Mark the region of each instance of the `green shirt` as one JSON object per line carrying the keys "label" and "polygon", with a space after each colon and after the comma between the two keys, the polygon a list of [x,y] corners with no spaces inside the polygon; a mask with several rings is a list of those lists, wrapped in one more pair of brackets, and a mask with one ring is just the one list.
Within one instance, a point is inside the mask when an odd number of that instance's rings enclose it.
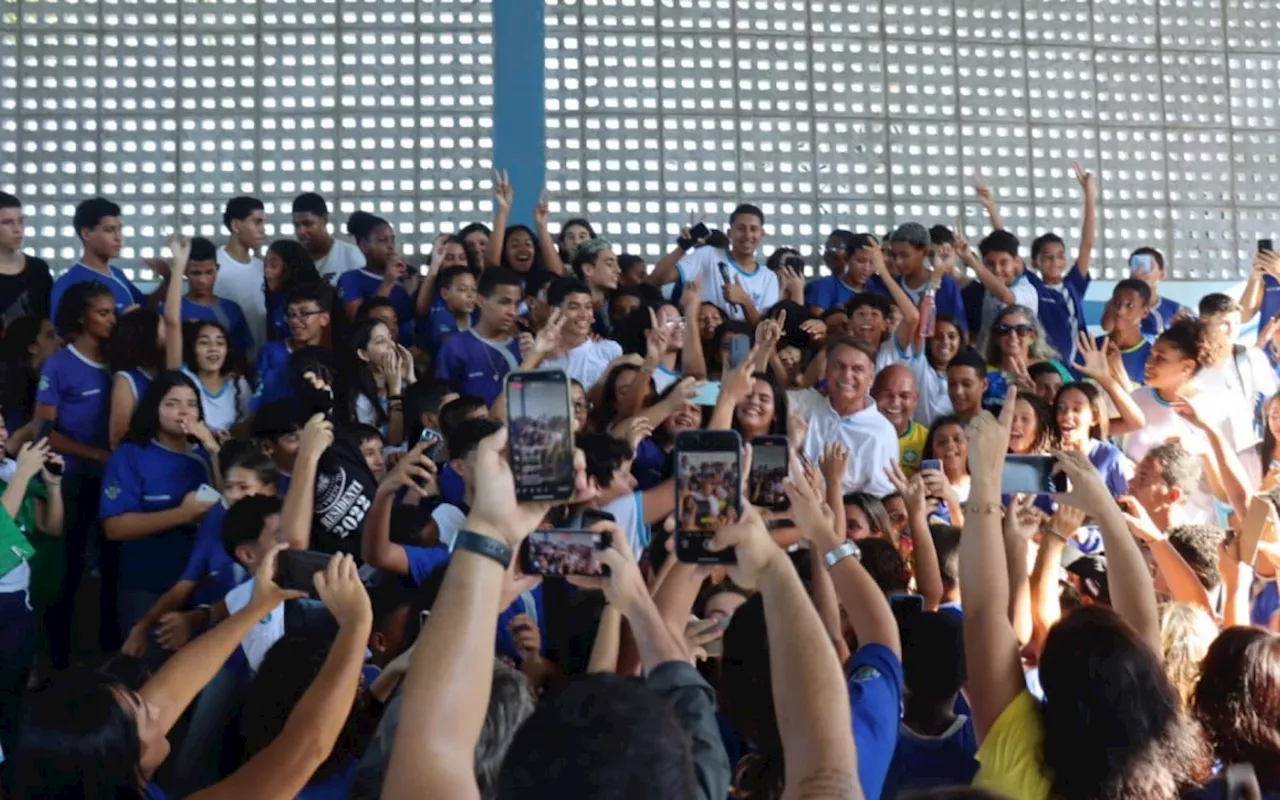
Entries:
{"label": "green shirt", "polygon": [[[34,606],[45,605],[58,598],[61,591],[65,561],[65,545],[61,537],[50,536],[39,532],[36,525],[36,500],[47,500],[48,490],[42,482],[34,480],[29,483],[14,520],[19,531],[34,546],[35,553],[29,561],[32,572],[30,589]],[[8,488],[8,483],[0,479],[0,495]]]}

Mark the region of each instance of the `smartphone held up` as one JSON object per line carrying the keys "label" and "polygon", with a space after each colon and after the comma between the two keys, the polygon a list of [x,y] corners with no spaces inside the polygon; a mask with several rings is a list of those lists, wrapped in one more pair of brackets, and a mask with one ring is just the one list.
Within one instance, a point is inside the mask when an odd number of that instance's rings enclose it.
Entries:
{"label": "smartphone held up", "polygon": [[537,502],[568,500],[574,495],[574,460],[573,415],[568,377],[560,370],[511,371],[506,378],[505,392],[508,435],[509,461],[514,476],[517,499],[522,502]]}
{"label": "smartphone held up", "polygon": [[732,550],[715,551],[710,546],[719,527],[738,521],[742,512],[742,442],[738,432],[731,430],[695,430],[678,433],[675,444],[676,484],[676,558],[687,563],[717,564],[736,564],[736,557]]}
{"label": "smartphone held up", "polygon": [[608,531],[600,532],[588,530],[539,530],[531,533],[521,545],[519,566],[525,575],[539,575],[551,577],[578,576],[602,577],[608,574],[608,567],[600,560],[599,553],[611,546],[611,535]]}

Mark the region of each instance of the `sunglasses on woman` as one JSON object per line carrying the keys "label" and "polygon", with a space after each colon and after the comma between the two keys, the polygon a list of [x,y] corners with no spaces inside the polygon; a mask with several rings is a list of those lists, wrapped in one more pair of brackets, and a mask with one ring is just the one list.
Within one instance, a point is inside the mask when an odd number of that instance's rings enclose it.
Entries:
{"label": "sunglasses on woman", "polygon": [[1033,325],[1024,323],[1020,324],[1012,324],[1002,323],[994,326],[994,331],[997,337],[1005,337],[1015,332],[1019,337],[1033,335],[1036,329]]}

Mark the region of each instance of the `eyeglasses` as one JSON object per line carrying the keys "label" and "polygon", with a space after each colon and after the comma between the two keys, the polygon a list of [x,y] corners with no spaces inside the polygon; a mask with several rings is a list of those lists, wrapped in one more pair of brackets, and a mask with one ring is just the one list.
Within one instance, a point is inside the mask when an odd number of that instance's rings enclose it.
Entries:
{"label": "eyeglasses", "polygon": [[844,246],[835,246],[826,246],[823,253],[830,254],[837,254],[846,252],[846,248]]}
{"label": "eyeglasses", "polygon": [[579,412],[584,412],[588,410],[588,404],[584,401],[574,401],[572,404],[572,408],[575,414]]}
{"label": "eyeglasses", "polygon": [[670,318],[662,322],[663,327],[669,329],[682,329],[686,327],[687,323],[683,318]]}
{"label": "eyeglasses", "polygon": [[994,332],[997,337],[1004,337],[1012,334],[1016,334],[1020,337],[1033,335],[1035,332],[1035,326],[1026,323],[1013,325],[1002,323],[994,326]]}
{"label": "eyeglasses", "polygon": [[287,313],[286,318],[289,321],[298,321],[305,320],[318,315],[325,313],[323,310],[297,311],[291,310]]}

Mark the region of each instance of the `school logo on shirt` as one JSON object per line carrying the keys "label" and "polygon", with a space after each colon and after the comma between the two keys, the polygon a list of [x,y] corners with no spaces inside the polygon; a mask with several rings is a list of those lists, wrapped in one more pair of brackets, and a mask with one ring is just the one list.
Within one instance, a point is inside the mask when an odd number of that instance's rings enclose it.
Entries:
{"label": "school logo on shirt", "polygon": [[45,391],[50,387],[50,383],[48,377],[44,375],[41,375],[38,385],[38,391]]}
{"label": "school logo on shirt", "polygon": [[118,482],[114,481],[105,488],[104,493],[107,499],[114,501],[121,495],[121,488]]}
{"label": "school logo on shirt", "polygon": [[882,674],[876,667],[868,665],[864,665],[857,668],[851,675],[850,680],[856,683],[864,683],[877,680],[882,677]]}

